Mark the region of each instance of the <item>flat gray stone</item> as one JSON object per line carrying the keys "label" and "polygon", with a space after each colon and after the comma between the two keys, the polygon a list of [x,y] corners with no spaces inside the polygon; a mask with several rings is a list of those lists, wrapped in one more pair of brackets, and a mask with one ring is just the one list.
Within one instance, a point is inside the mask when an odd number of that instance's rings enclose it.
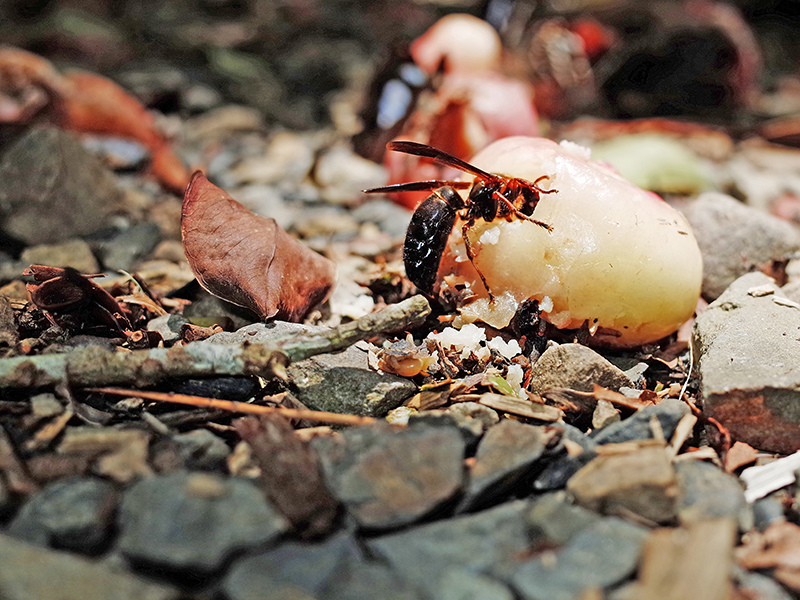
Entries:
{"label": "flat gray stone", "polygon": [[74,551],[91,553],[100,549],[110,538],[118,496],[114,487],[109,481],[88,477],[72,477],[53,482],[31,496],[12,521],[8,530],[9,534],[29,542],[44,545],[49,545]]}
{"label": "flat gray stone", "polygon": [[710,463],[692,460],[675,463],[675,467],[681,492],[678,501],[677,509],[678,517],[684,525],[699,521],[720,518],[729,518],[737,522],[741,531],[748,531],[753,525],[752,509],[745,499],[743,488],[738,479]]}
{"label": "flat gray stone", "polygon": [[107,224],[110,215],[119,205],[121,194],[113,174],[102,164],[101,160],[85,150],[74,136],[61,130],[32,128],[7,147],[0,158],[0,219],[3,230],[11,236],[28,244],[54,243],[87,234]]}
{"label": "flat gray stone", "polygon": [[[551,456],[533,482],[533,489],[540,491],[556,490],[563,488],[571,476],[596,456],[597,442],[588,435],[574,426],[563,423],[551,426],[562,430],[562,443],[551,452]],[[576,456],[568,453],[563,444],[564,439],[573,442],[581,447],[582,452]]]}
{"label": "flat gray stone", "polygon": [[453,568],[447,571],[441,579],[439,590],[432,596],[438,600],[514,600],[515,596],[506,585],[493,578],[483,575],[476,574],[464,569]]}
{"label": "flat gray stone", "polygon": [[463,485],[464,475],[463,461],[466,443],[458,428],[420,425],[399,430],[383,422],[375,425],[348,429],[336,437],[319,437],[311,442],[321,459],[326,482],[335,497],[344,503],[348,511],[361,527],[372,529],[394,528],[411,523],[433,512],[452,499]]}
{"label": "flat gray stone", "polygon": [[147,325],[147,330],[159,332],[166,343],[170,343],[178,340],[181,328],[184,324],[190,321],[182,315],[172,314],[165,314],[150,320]]}
{"label": "flat gray stone", "polygon": [[703,257],[704,271],[702,290],[703,296],[710,300],[717,298],[732,282],[742,275],[774,260],[784,260],[800,249],[800,232],[788,222],[746,205],[727,195],[716,192],[709,192],[700,195],[686,210],[685,214],[694,231]]}
{"label": "flat gray stone", "polygon": [[599,455],[579,470],[567,483],[567,489],[579,504],[587,508],[604,514],[621,516],[638,515],[649,521],[660,523],[672,523],[676,515],[679,488],[675,471],[664,446],[643,446],[634,451]]}
{"label": "flat gray stone", "polygon": [[125,492],[118,521],[121,531],[118,547],[126,557],[134,561],[175,569],[190,569],[201,572],[210,572],[219,568],[232,553],[272,541],[287,529],[288,522],[269,505],[259,490],[248,481],[234,478],[223,478],[209,474],[178,472],[172,474],[144,479],[135,484]]}
{"label": "flat gray stone", "polygon": [[530,549],[535,537],[535,531],[526,518],[531,505],[524,501],[514,501],[474,514],[423,525],[406,531],[371,539],[366,542],[369,551],[379,559],[384,561],[398,574],[421,589],[431,598],[435,598],[441,587],[442,579],[450,569],[458,569],[502,579],[510,575],[519,561]]}
{"label": "flat gray stone", "polygon": [[526,516],[526,520],[536,533],[537,539],[542,539],[552,546],[563,546],[578,533],[603,518],[598,514],[573,503],[565,492],[561,491],[544,494],[532,502]]}
{"label": "flat gray stone", "polygon": [[733,439],[745,442],[760,450],[790,454],[800,449],[800,313],[800,306],[783,297],[772,280],[762,273],[750,273],[738,279],[698,317],[693,332],[693,341],[702,391],[704,412],[727,427]]}
{"label": "flat gray stone", "polygon": [[106,269],[131,271],[137,267],[139,262],[146,258],[155,248],[161,240],[161,232],[155,223],[147,222],[134,225],[128,228],[117,232],[112,236],[97,243],[97,252]]}
{"label": "flat gray stone", "polygon": [[82,273],[91,274],[100,272],[100,267],[88,243],[80,239],[74,239],[55,244],[48,244],[33,246],[25,249],[20,256],[20,262],[26,267],[32,264],[36,264],[60,267],[71,267]]}
{"label": "flat gray stone", "polygon": [[677,425],[683,417],[690,413],[690,409],[686,404],[675,399],[668,398],[655,405],[646,407],[639,410],[631,416],[622,421],[608,425],[590,437],[598,444],[618,443],[636,440],[649,439],[653,437],[653,431],[651,425],[651,418],[656,417],[667,440],[671,440]]}
{"label": "flat gray stone", "polygon": [[511,581],[512,585],[524,600],[578,600],[584,591],[591,588],[605,588],[623,580],[635,572],[647,530],[616,518],[610,517],[595,522],[578,533],[561,549],[555,552],[545,552],[518,568]]}
{"label": "flat gray stone", "polygon": [[342,568],[347,560],[360,555],[356,541],[350,534],[342,533],[316,544],[295,542],[285,543],[270,551],[241,558],[234,563],[223,582],[223,590],[228,600],[258,600],[271,597],[269,591],[294,588],[302,591],[312,597],[320,595],[336,572]]}
{"label": "flat gray stone", "polygon": [[[339,413],[381,417],[400,405],[417,391],[417,386],[409,380],[389,373],[380,373],[371,369],[368,363],[368,353],[355,346],[351,346],[342,352],[317,356],[291,364],[287,370],[290,380],[290,389],[303,404],[312,409]],[[207,340],[211,343],[240,343],[246,339],[254,343],[267,343],[304,333],[314,334],[325,331],[326,327],[315,327],[282,322],[273,322],[266,324],[255,324],[242,328],[236,332],[216,334]]]}
{"label": "flat gray stone", "polygon": [[122,570],[114,570],[103,564],[63,552],[53,551],[0,534],[0,598],[7,600],[175,600],[184,597],[178,590],[164,585],[145,581]]}
{"label": "flat gray stone", "polygon": [[548,348],[531,368],[531,390],[539,393],[549,388],[566,388],[582,391],[592,391],[594,384],[614,390],[624,386],[632,387],[633,383],[628,376],[592,349],[579,344],[563,344]]}
{"label": "flat gray stone", "polygon": [[556,435],[556,431],[540,426],[535,426],[508,419],[505,419],[488,430],[479,443],[474,462],[470,470],[470,477],[468,487],[459,509],[463,511],[474,510],[504,496],[516,487],[520,489],[526,482],[526,475],[530,474]]}
{"label": "flat gray stone", "polygon": [[313,409],[325,411],[380,417],[399,406],[417,391],[417,386],[409,380],[389,373],[380,373],[371,369],[368,364],[368,353],[354,346],[335,354],[324,354],[291,364],[287,370],[290,377],[292,391],[302,403]]}
{"label": "flat gray stone", "polygon": [[189,470],[225,470],[227,458],[231,455],[231,450],[224,440],[207,429],[198,429],[175,435],[170,439],[177,445],[179,455],[183,459],[183,463]]}

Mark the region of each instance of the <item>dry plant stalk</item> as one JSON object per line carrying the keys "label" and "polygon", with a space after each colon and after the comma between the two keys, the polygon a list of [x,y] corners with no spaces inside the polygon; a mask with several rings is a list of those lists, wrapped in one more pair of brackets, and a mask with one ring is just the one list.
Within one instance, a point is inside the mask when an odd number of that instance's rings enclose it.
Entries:
{"label": "dry plant stalk", "polygon": [[244,343],[237,345],[226,345],[203,342],[193,343],[178,347],[124,352],[111,351],[98,347],[91,347],[64,354],[16,357],[0,359],[0,388],[25,388],[51,386],[61,383],[83,387],[119,385],[148,386],[168,378],[213,376],[254,375],[265,377],[285,376],[285,365],[319,354],[340,351],[358,341],[381,333],[406,330],[422,324],[431,311],[428,301],[423,296],[416,296],[319,334],[292,335],[277,339],[269,344]]}

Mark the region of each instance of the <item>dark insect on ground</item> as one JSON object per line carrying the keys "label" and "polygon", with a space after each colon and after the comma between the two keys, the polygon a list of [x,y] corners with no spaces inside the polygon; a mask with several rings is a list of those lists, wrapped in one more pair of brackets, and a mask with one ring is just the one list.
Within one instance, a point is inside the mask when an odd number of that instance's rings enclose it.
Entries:
{"label": "dark insect on ground", "polygon": [[[546,190],[539,187],[538,183],[549,178],[546,174],[532,182],[519,178],[513,178],[487,172],[443,151],[427,145],[409,141],[395,141],[386,145],[389,150],[430,158],[445,166],[461,170],[475,177],[474,182],[433,180],[403,183],[364,190],[368,193],[418,191],[432,190],[432,194],[417,207],[411,219],[404,242],[403,257],[408,278],[423,292],[433,295],[437,274],[443,253],[459,212],[463,211],[462,233],[468,257],[474,266],[475,251],[470,243],[467,232],[479,218],[489,222],[497,218],[510,219],[514,217],[530,221],[551,232],[552,226],[531,217],[539,201],[540,194],[556,193],[555,189]],[[492,301],[493,296],[482,273],[475,267]],[[466,201],[461,197],[456,189],[470,188]]]}

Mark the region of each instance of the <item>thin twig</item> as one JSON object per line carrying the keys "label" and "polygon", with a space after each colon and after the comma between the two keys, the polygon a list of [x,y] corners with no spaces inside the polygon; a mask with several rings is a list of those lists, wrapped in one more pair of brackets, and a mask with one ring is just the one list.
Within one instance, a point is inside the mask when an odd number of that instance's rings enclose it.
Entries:
{"label": "thin twig", "polygon": [[226,345],[209,342],[196,342],[168,349],[160,348],[127,352],[111,351],[95,346],[60,354],[29,356],[0,359],[0,388],[21,388],[50,386],[62,383],[80,387],[89,386],[129,385],[138,387],[148,386],[168,378],[183,377],[250,375],[269,377],[285,375],[285,365],[319,354],[340,351],[358,341],[381,333],[406,330],[422,324],[430,313],[430,307],[424,296],[415,296],[404,301],[321,333],[285,336],[263,344],[246,342],[236,345]]}
{"label": "thin twig", "polygon": [[88,388],[84,391],[90,392],[132,397],[159,402],[166,402],[251,414],[278,414],[291,419],[299,419],[321,423],[340,425],[364,425],[374,423],[376,419],[369,417],[303,409],[297,409],[281,407],[272,407],[227,400],[180,394],[126,389],[111,387],[100,387],[98,388]]}

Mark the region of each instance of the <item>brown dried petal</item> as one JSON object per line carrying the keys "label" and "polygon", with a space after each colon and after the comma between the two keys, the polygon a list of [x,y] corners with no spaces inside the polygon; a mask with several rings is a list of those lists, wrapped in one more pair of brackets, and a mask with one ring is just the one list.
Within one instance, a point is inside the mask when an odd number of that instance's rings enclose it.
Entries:
{"label": "brown dried petal", "polygon": [[192,177],[184,198],[181,226],[184,251],[190,266],[201,285],[211,293],[229,302],[251,309],[264,319],[274,317],[297,322],[314,306],[326,298],[335,281],[335,264],[304,246],[280,228],[274,220],[256,215],[237,202],[227,193],[210,183],[202,173],[196,172]]}

